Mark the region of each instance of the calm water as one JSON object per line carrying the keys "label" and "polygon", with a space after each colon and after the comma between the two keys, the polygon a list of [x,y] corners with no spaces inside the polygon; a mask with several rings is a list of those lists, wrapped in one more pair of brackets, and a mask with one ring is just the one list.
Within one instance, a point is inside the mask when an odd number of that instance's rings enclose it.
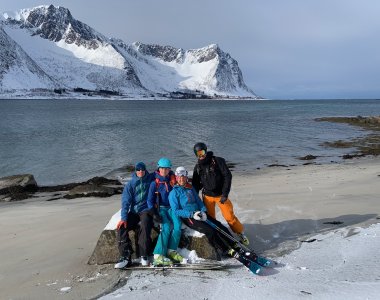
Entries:
{"label": "calm water", "polygon": [[317,162],[339,161],[338,156],[349,150],[326,149],[320,145],[322,142],[359,136],[365,133],[359,129],[347,125],[313,121],[315,117],[332,116],[380,115],[380,101],[374,100],[263,101],[84,101],[58,101],[36,100],[16,101],[0,100],[0,177],[23,173],[33,173],[39,185],[63,183],[89,179],[94,176],[108,176],[125,175],[124,167],[139,160],[145,161],[151,171],[161,156],[166,156],[172,159],[174,166],[184,165],[192,170],[195,160],[192,149],[195,142],[204,141],[215,154],[224,157],[229,161],[237,164],[234,173],[249,173],[268,164],[301,164],[296,158],[310,154],[322,156]]}

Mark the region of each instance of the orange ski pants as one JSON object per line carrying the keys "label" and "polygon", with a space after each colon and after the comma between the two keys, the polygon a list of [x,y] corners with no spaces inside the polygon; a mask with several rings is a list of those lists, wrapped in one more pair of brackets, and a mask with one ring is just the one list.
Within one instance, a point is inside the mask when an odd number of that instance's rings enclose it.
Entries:
{"label": "orange ski pants", "polygon": [[228,199],[223,203],[225,204],[220,203],[221,196],[216,197],[204,195],[203,200],[204,203],[207,209],[207,213],[213,218],[216,219],[215,206],[216,203],[220,209],[223,216],[234,233],[242,233],[244,229],[243,225],[240,222],[234,213],[233,208],[232,202]]}

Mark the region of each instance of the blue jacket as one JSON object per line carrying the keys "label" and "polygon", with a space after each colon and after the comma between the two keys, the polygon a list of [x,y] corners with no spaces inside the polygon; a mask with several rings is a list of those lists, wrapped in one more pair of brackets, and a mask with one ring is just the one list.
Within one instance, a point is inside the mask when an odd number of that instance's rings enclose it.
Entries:
{"label": "blue jacket", "polygon": [[187,187],[181,187],[183,186],[176,185],[170,193],[169,197],[170,205],[173,211],[178,217],[187,218],[192,218],[194,211],[201,211],[206,212],[206,208],[203,203],[195,189],[190,185],[185,186]]}
{"label": "blue jacket", "polygon": [[134,173],[131,180],[128,183],[123,189],[122,198],[121,216],[121,220],[127,221],[128,216],[128,212],[138,213],[144,211],[148,209],[147,201],[147,197],[150,184],[154,179],[154,175],[152,172],[151,174],[146,171],[144,177],[140,178]]}
{"label": "blue jacket", "polygon": [[[169,207],[170,206],[169,201],[169,194],[173,187],[171,184],[170,180],[174,177],[174,172],[170,171],[169,175],[165,177],[162,177],[157,171],[153,174],[155,174],[155,180],[150,184],[147,201],[149,210],[150,209],[157,206],[155,205],[158,204],[158,206],[165,206]],[[156,190],[158,190],[160,196],[159,197],[159,203],[157,203],[157,199]],[[155,185],[157,185],[156,180],[158,183],[158,187]]]}

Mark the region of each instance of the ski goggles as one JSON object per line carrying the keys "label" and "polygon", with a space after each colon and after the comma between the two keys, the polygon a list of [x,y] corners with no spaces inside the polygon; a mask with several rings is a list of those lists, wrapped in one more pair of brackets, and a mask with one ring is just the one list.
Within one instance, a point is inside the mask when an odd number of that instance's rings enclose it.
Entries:
{"label": "ski goggles", "polygon": [[188,172],[185,170],[179,170],[181,171],[177,171],[176,170],[175,175],[179,177],[183,176],[187,177],[188,176]]}
{"label": "ski goggles", "polygon": [[199,150],[195,152],[195,153],[197,157],[202,157],[206,155],[206,151],[204,150]]}
{"label": "ski goggles", "polygon": [[142,167],[138,168],[136,168],[135,171],[145,171],[146,169]]}

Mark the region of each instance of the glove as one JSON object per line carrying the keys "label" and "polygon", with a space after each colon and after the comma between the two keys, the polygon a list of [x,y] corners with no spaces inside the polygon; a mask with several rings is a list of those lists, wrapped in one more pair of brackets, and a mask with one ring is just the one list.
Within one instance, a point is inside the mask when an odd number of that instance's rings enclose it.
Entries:
{"label": "glove", "polygon": [[228,200],[228,197],[222,195],[220,199],[220,203],[223,204]]}
{"label": "glove", "polygon": [[199,214],[201,218],[202,221],[206,221],[207,219],[207,214],[204,212],[200,212],[200,214]]}
{"label": "glove", "polygon": [[127,226],[127,221],[121,220],[120,220],[117,225],[117,228],[119,231],[121,227],[124,227],[126,230]]}
{"label": "glove", "polygon": [[194,211],[193,217],[195,220],[202,221],[206,221],[207,219],[207,214],[205,212],[197,211],[195,213]]}
{"label": "glove", "polygon": [[161,224],[162,222],[162,218],[158,213],[154,213],[156,214],[153,214],[153,220],[156,224],[157,223]]}
{"label": "glove", "polygon": [[196,220],[200,221],[201,220],[201,216],[202,212],[200,211],[195,211],[193,215],[193,218]]}

